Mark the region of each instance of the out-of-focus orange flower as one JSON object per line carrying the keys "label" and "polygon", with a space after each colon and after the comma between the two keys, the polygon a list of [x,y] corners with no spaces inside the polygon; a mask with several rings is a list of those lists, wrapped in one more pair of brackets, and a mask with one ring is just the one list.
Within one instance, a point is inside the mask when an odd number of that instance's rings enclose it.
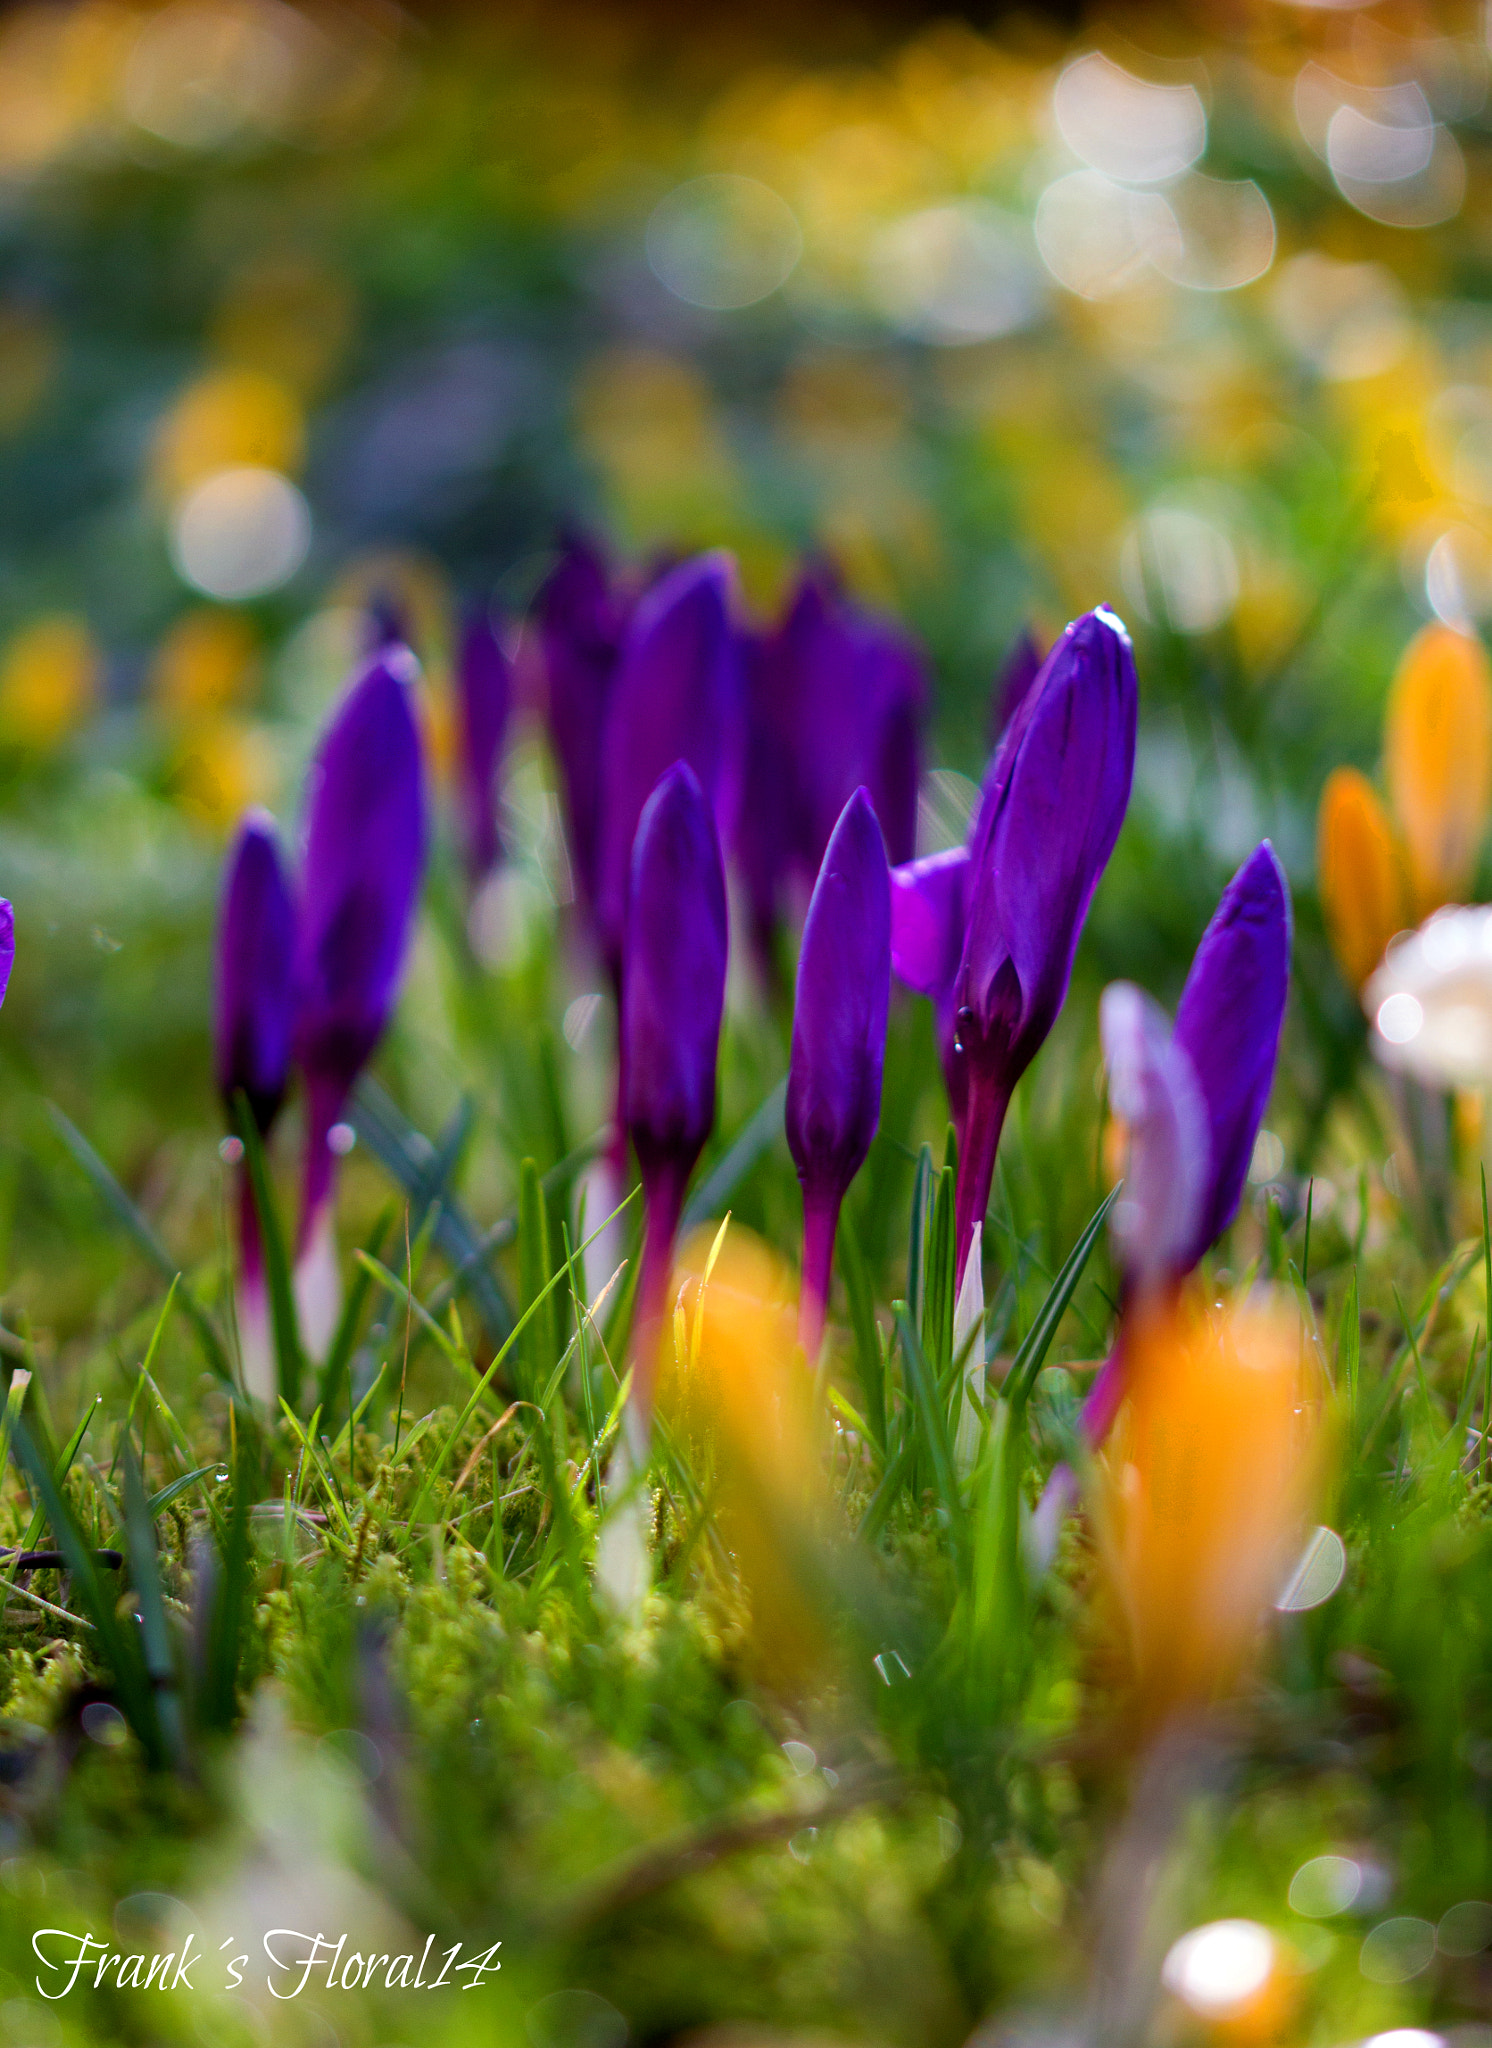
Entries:
{"label": "out-of-focus orange flower", "polygon": [[1390,691],[1385,724],[1385,764],[1389,790],[1406,846],[1417,915],[1422,918],[1449,901],[1464,900],[1492,808],[1492,671],[1480,642],[1444,624],[1426,626],[1406,648]]}
{"label": "out-of-focus orange flower", "polygon": [[1402,853],[1388,813],[1370,782],[1358,770],[1343,767],[1333,771],[1324,786],[1318,817],[1317,860],[1319,890],[1329,938],[1338,963],[1354,990],[1360,990],[1381,959],[1389,942],[1409,921],[1410,913]]}
{"label": "out-of-focus orange flower", "polygon": [[778,1683],[802,1676],[821,1661],[826,1629],[813,1594],[823,1539],[823,1469],[813,1417],[813,1376],[805,1369],[796,1338],[796,1281],[783,1264],[750,1234],[732,1225],[723,1241],[702,1230],[685,1242],[676,1269],[677,1290],[671,1363],[665,1359],[659,1397],[661,1409],[700,1441],[712,1472],[717,1526],[734,1560],[751,1609],[752,1636],[765,1669]]}
{"label": "out-of-focus orange flower", "polygon": [[38,618],[13,636],[0,659],[0,738],[38,752],[52,749],[93,713],[99,696],[103,669],[102,658],[85,622],[76,616],[58,613]]}
{"label": "out-of-focus orange flower", "polygon": [[1111,1451],[1100,1519],[1112,1582],[1128,1637],[1136,1713],[1142,1729],[1153,1730],[1175,1714],[1206,1708],[1235,1685],[1248,1662],[1258,1630],[1301,1539],[1319,1465],[1313,1389],[1307,1378],[1304,1337],[1298,1318],[1277,1301],[1255,1297],[1225,1310],[1212,1310],[1190,1295],[1132,1318],[1126,1337],[1133,1377]]}
{"label": "out-of-focus orange flower", "polygon": [[226,468],[249,464],[290,475],[299,469],[304,453],[305,423],[300,401],[283,383],[255,369],[230,368],[210,372],[188,385],[157,424],[151,463],[153,482],[164,497],[173,501],[209,475]]}
{"label": "out-of-focus orange flower", "polygon": [[252,682],[257,665],[257,644],[251,624],[242,614],[216,607],[201,607],[188,612],[172,626],[158,648],[150,671],[150,692],[157,707],[169,717],[193,717],[222,710],[243,697]]}

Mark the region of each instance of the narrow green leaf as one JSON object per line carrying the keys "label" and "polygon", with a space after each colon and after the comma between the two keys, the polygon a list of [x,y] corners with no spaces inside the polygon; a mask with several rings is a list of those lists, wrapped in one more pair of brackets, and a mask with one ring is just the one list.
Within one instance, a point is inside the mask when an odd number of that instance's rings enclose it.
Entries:
{"label": "narrow green leaf", "polygon": [[1349,1415],[1356,1416],[1360,1362],[1360,1322],[1357,1269],[1354,1265],[1343,1299],[1339,1320],[1336,1353],[1336,1368],[1338,1384],[1345,1384],[1348,1393]]}
{"label": "narrow green leaf", "polygon": [[148,1221],[90,1143],[55,1104],[46,1103],[46,1110],[54,1129],[103,1202],[139,1248],[169,1280],[179,1281],[182,1302],[194,1327],[208,1367],[231,1386],[233,1378],[226,1349],[215,1326],[181,1273],[178,1265],[156,1235]]}
{"label": "narrow green leaf", "polygon": [[786,1080],[776,1085],[740,1129],[729,1147],[695,1188],[682,1213],[681,1233],[719,1216],[730,1205],[740,1186],[782,1133],[786,1094]]}
{"label": "narrow green leaf", "polygon": [[149,1497],[146,1506],[152,1522],[192,1486],[219,1469],[219,1461],[213,1460],[175,1479]]}
{"label": "narrow green leaf", "polygon": [[847,1216],[840,1221],[837,1245],[838,1261],[849,1308],[857,1374],[864,1400],[866,1418],[875,1446],[884,1458],[887,1448],[885,1369],[871,1286],[857,1237]]}
{"label": "narrow green leaf", "polygon": [[1006,1382],[1006,1393],[1015,1415],[1024,1409],[1058,1328],[1080,1280],[1096,1241],[1123,1184],[1119,1181],[1100,1204],[1055,1279],[1036,1318],[1018,1350]]}
{"label": "narrow green leaf", "polygon": [[943,1510],[955,1556],[961,1559],[964,1551],[965,1519],[942,1400],[905,1304],[892,1304],[901,1338],[903,1362],[912,1394],[913,1409],[932,1474],[934,1488]]}
{"label": "narrow green leaf", "polygon": [[123,1484],[126,1540],[131,1577],[135,1588],[145,1668],[154,1691],[157,1717],[170,1761],[179,1767],[184,1760],[185,1742],[177,1677],[165,1609],[153,1519],[144,1491],[140,1468],[131,1446],[127,1447],[124,1459]]}
{"label": "narrow green leaf", "polygon": [[[341,1383],[348,1370],[356,1346],[363,1310],[373,1285],[373,1275],[359,1262],[355,1268],[335,1334],[317,1381],[317,1403],[330,1417],[341,1392]],[[384,1245],[397,1217],[397,1204],[390,1203],[382,1211],[364,1248],[375,1259],[381,1257]]]}

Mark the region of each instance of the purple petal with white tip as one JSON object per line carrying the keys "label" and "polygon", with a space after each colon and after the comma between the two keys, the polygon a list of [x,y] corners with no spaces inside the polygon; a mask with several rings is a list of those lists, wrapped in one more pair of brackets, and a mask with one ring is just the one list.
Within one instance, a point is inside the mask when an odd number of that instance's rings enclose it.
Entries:
{"label": "purple petal with white tip", "polygon": [[1123,1191],[1111,1214],[1111,1229],[1119,1259],[1128,1280],[1142,1287],[1157,1285],[1183,1269],[1209,1185],[1210,1142],[1206,1109],[1191,1059],[1173,1037],[1169,1019],[1153,999],[1131,984],[1118,982],[1105,989],[1099,1006],[1100,1036],[1108,1074],[1110,1107],[1126,1127],[1128,1142]]}

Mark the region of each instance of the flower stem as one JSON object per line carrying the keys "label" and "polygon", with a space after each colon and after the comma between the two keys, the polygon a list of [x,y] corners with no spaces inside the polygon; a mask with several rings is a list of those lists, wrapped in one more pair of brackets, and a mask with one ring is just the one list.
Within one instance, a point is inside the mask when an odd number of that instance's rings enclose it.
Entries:
{"label": "flower stem", "polygon": [[838,1193],[804,1190],[804,1233],[798,1335],[809,1367],[816,1366],[821,1346],[832,1277],[832,1262],[840,1205]]}
{"label": "flower stem", "polygon": [[645,1212],[632,1345],[632,1401],[644,1428],[649,1425],[669,1310],[669,1291],[673,1252],[690,1166],[671,1156],[651,1156],[640,1160]]}
{"label": "flower stem", "polygon": [[1003,1080],[971,1060],[968,1064],[968,1092],[962,1127],[956,1191],[956,1255],[955,1288],[960,1284],[976,1224],[983,1222],[988,1208],[998,1148],[1011,1094]]}

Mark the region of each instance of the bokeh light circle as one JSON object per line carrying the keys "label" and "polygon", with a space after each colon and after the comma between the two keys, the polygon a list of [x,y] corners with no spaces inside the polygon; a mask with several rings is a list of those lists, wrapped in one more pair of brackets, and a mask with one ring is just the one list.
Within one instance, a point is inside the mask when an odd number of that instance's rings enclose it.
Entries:
{"label": "bokeh light circle", "polygon": [[803,235],[796,217],[781,196],[761,181],[730,172],[700,176],[676,187],[655,207],[646,231],[647,259],[656,277],[677,299],[713,311],[735,310],[754,304],[778,289],[792,273],[802,253]]}
{"label": "bokeh light circle", "polygon": [[302,493],[279,471],[242,464],[214,472],[183,497],[173,513],[170,535],[172,561],[182,579],[211,598],[240,600],[262,595],[287,583],[306,559],[312,536],[311,514]]}

